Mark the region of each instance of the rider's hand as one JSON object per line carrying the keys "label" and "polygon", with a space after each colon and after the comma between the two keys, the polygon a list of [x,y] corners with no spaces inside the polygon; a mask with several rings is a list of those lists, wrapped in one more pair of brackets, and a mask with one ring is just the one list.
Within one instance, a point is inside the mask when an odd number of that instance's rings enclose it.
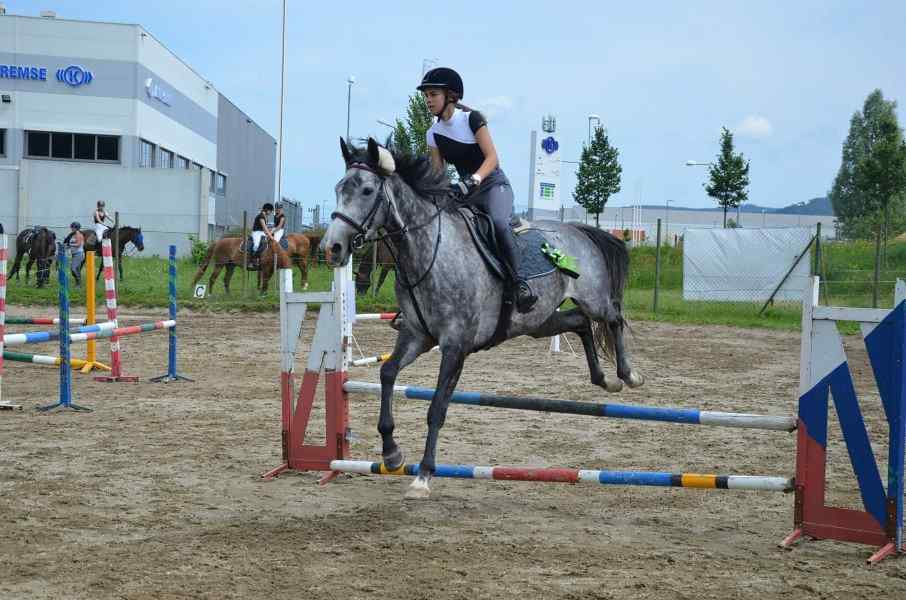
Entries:
{"label": "rider's hand", "polygon": [[461,193],[465,197],[469,195],[473,190],[479,186],[482,180],[480,176],[476,174],[474,174],[467,178],[460,180],[453,185],[455,189]]}

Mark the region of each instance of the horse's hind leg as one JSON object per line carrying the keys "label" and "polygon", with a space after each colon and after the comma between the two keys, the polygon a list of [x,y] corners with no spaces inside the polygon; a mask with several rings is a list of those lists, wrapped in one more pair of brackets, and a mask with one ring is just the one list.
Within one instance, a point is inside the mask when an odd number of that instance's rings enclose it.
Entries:
{"label": "horse's hind leg", "polygon": [[393,388],[397,377],[400,371],[413,362],[416,358],[430,349],[431,345],[430,341],[419,335],[403,330],[397,337],[395,347],[389,359],[383,363],[380,370],[381,390],[381,400],[378,430],[382,438],[382,456],[385,467],[390,470],[395,470],[403,464],[404,456],[393,436],[395,425],[393,414]]}
{"label": "horse's hind leg", "polygon": [[209,280],[209,284],[208,287],[213,295],[214,290],[214,286],[218,276],[220,272],[224,266],[221,262],[217,262],[212,270]]}
{"label": "horse's hind leg", "polygon": [[606,322],[600,325],[609,328],[609,337],[612,342],[618,377],[632,388],[641,387],[644,383],[644,378],[640,373],[633,371],[629,359],[628,351],[625,349],[624,338],[624,330],[625,320],[622,315],[620,309],[619,304],[616,304],[612,311],[608,311]]}
{"label": "horse's hind leg", "polygon": [[600,364],[591,320],[578,308],[565,311],[557,311],[536,330],[531,333],[532,337],[539,338],[550,337],[564,333],[571,332],[579,336],[584,348],[592,384],[603,388],[610,393],[619,392],[623,386],[621,380],[608,380]]}
{"label": "horse's hind leg", "polygon": [[226,269],[224,273],[224,285],[227,296],[230,294],[230,284],[235,268],[235,264],[230,263],[225,266]]}

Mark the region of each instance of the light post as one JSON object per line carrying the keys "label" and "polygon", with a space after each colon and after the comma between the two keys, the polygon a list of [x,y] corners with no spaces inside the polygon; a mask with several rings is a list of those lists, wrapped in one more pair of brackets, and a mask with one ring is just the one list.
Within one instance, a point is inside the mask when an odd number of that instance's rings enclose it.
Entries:
{"label": "light post", "polygon": [[764,209],[762,209],[762,213],[763,219],[762,227],[765,228],[766,226],[766,210]]}
{"label": "light post", "polygon": [[591,144],[592,135],[591,137],[592,129],[591,124],[593,120],[596,121],[597,127],[601,127],[601,120],[599,116],[595,114],[589,114],[587,118],[588,118],[588,143],[590,148]]}
{"label": "light post", "polygon": [[377,123],[389,128],[392,130],[396,129],[394,128],[396,127],[387,122],[383,120],[379,119],[376,120]]}
{"label": "light post", "polygon": [[350,75],[347,80],[348,85],[347,106],[347,116],[346,139],[347,143],[351,143],[350,138],[350,127],[351,105],[351,87],[357,81],[353,75]]}

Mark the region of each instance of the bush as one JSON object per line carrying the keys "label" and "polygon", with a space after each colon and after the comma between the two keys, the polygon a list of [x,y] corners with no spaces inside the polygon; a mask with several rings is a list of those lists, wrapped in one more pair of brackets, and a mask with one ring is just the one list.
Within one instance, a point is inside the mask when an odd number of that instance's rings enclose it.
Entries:
{"label": "bush", "polygon": [[199,240],[197,236],[191,234],[188,236],[191,246],[191,257],[193,264],[199,265],[203,261],[210,247],[212,242],[204,242]]}

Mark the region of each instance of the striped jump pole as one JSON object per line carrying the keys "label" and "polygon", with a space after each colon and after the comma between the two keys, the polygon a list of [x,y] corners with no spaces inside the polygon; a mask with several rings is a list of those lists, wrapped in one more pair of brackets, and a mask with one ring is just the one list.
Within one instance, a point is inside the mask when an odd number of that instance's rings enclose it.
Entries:
{"label": "striped jump pole", "polygon": [[[102,256],[107,314],[108,321],[118,324],[117,315],[117,301],[111,243],[109,239],[103,239],[102,244]],[[122,374],[120,344],[117,336],[111,336],[110,343],[111,362],[110,367],[111,373],[107,375],[101,375],[95,376],[95,381],[104,382],[137,382],[139,378],[135,376],[126,376]]]}
{"label": "striped jump pole", "polygon": [[169,252],[168,283],[169,305],[169,318],[175,325],[169,328],[168,353],[168,366],[167,373],[161,376],[155,377],[150,379],[151,382],[155,382],[194,381],[187,377],[177,374],[176,364],[177,348],[176,330],[175,326],[177,309],[176,302],[176,245],[169,245]]}
{"label": "striped jump pole", "polygon": [[59,343],[60,364],[59,371],[59,399],[56,403],[38,408],[39,411],[46,412],[59,408],[85,412],[91,412],[90,408],[72,403],[71,382],[70,351],[68,270],[69,261],[63,243],[57,242],[58,277],[59,285]]}
{"label": "striped jump pole", "polygon": [[[45,343],[51,341],[55,341],[59,339],[59,332],[50,331],[40,332],[6,334],[3,340],[6,346],[10,346],[28,344]],[[115,323],[111,322],[105,322],[92,325],[84,325],[72,330],[67,329],[71,334],[97,332],[107,331],[115,329]]]}
{"label": "striped jump pole", "polygon": [[[602,403],[582,402],[531,397],[492,395],[479,392],[455,391],[451,397],[450,403],[501,408],[602,417],[654,421],[710,426],[784,431],[791,432],[797,428],[797,418],[791,417],[710,411],[694,409],[650,407]],[[401,397],[431,401],[435,393],[435,389],[412,386],[394,386],[394,394]],[[381,384],[351,381],[345,381],[344,390],[348,393],[362,393],[380,396]]]}
{"label": "striped jump pole", "polygon": [[[794,481],[790,478],[768,476],[726,475],[633,471],[615,471],[561,468],[531,468],[460,465],[442,465],[436,465],[435,477],[447,478],[562,483],[591,483],[603,485],[674,487],[705,489],[747,490],[788,492],[794,488]],[[419,471],[419,464],[404,465],[391,472],[380,462],[349,460],[332,460],[330,464],[331,471],[367,475],[393,475],[416,476]]]}
{"label": "striped jump pole", "polygon": [[[28,325],[59,325],[59,318],[41,317],[8,317],[5,324]],[[86,323],[86,318],[70,318],[69,321],[70,325],[82,325]]]}
{"label": "striped jump pole", "polygon": [[106,338],[115,338],[166,329],[171,329],[176,326],[176,322],[172,320],[166,320],[137,325],[104,330],[81,333],[73,333],[69,334],[69,341],[74,343]]}
{"label": "striped jump pole", "polygon": [[[33,364],[51,366],[59,366],[62,361],[60,357],[48,355],[30,354],[3,350],[3,360],[8,361],[29,363]],[[87,364],[86,360],[70,358],[70,364],[72,369],[81,369]]]}
{"label": "striped jump pole", "polygon": [[396,317],[398,313],[360,313],[355,315],[355,321],[380,320],[392,320]]}
{"label": "striped jump pole", "polygon": [[385,361],[389,359],[392,355],[392,353],[384,353],[384,354],[356,359],[351,361],[351,366],[363,366],[380,363]]}

